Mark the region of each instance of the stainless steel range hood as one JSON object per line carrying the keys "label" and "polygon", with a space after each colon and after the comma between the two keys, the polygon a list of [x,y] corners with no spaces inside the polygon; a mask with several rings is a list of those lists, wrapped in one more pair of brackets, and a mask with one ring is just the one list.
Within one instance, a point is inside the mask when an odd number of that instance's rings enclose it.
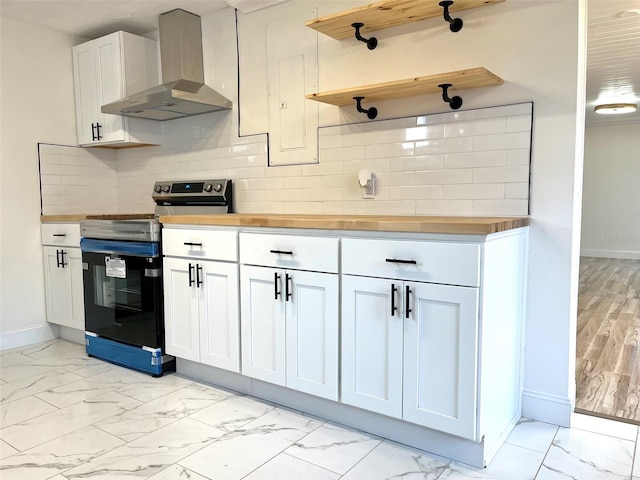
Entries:
{"label": "stainless steel range hood", "polygon": [[201,24],[200,17],[180,9],[161,14],[159,18],[159,29],[162,73],[162,84],[127,97],[118,101],[101,106],[102,113],[115,114],[161,121],[213,112],[232,108],[232,102],[204,84],[204,74]]}

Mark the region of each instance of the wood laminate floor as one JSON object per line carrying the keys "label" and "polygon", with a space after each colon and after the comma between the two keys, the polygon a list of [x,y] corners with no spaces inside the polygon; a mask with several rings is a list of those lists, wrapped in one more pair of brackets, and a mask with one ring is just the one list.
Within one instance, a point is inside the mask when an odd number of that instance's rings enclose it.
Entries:
{"label": "wood laminate floor", "polygon": [[580,279],[578,305],[576,381],[577,387],[576,412],[590,413],[600,416],[614,418],[640,425],[640,357],[638,353],[640,342],[640,260],[582,257],[580,264]]}

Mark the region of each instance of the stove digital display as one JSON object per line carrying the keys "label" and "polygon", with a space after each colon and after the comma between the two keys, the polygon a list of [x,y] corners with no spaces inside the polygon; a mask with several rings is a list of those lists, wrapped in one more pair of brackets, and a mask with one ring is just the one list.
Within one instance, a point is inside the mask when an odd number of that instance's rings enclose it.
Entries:
{"label": "stove digital display", "polygon": [[171,193],[202,193],[204,186],[204,182],[197,182],[195,183],[173,183],[171,189]]}

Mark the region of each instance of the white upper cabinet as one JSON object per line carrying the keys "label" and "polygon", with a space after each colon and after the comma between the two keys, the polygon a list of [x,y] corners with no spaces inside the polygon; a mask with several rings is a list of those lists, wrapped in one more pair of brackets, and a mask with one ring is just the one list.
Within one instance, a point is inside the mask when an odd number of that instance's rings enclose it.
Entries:
{"label": "white upper cabinet", "polygon": [[158,122],[116,115],[102,114],[101,109],[102,105],[116,101],[129,95],[159,84],[157,52],[157,45],[155,41],[120,31],[73,47],[74,84],[75,91],[78,144],[82,146],[108,145],[113,146],[123,146],[141,144],[159,144],[161,126]]}

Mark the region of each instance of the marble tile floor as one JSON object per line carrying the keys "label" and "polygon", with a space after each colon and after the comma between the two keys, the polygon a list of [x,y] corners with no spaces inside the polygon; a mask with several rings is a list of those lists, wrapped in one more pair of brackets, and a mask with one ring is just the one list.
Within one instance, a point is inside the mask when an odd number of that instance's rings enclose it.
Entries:
{"label": "marble tile floor", "polygon": [[125,480],[303,480],[465,480],[469,479],[500,480],[640,480],[640,452],[636,453],[639,426],[576,414],[571,430],[523,418],[487,469],[477,469],[247,396],[206,385],[173,374],[157,379],[87,357],[81,345],[58,340],[0,353],[0,479],[5,480]]}

